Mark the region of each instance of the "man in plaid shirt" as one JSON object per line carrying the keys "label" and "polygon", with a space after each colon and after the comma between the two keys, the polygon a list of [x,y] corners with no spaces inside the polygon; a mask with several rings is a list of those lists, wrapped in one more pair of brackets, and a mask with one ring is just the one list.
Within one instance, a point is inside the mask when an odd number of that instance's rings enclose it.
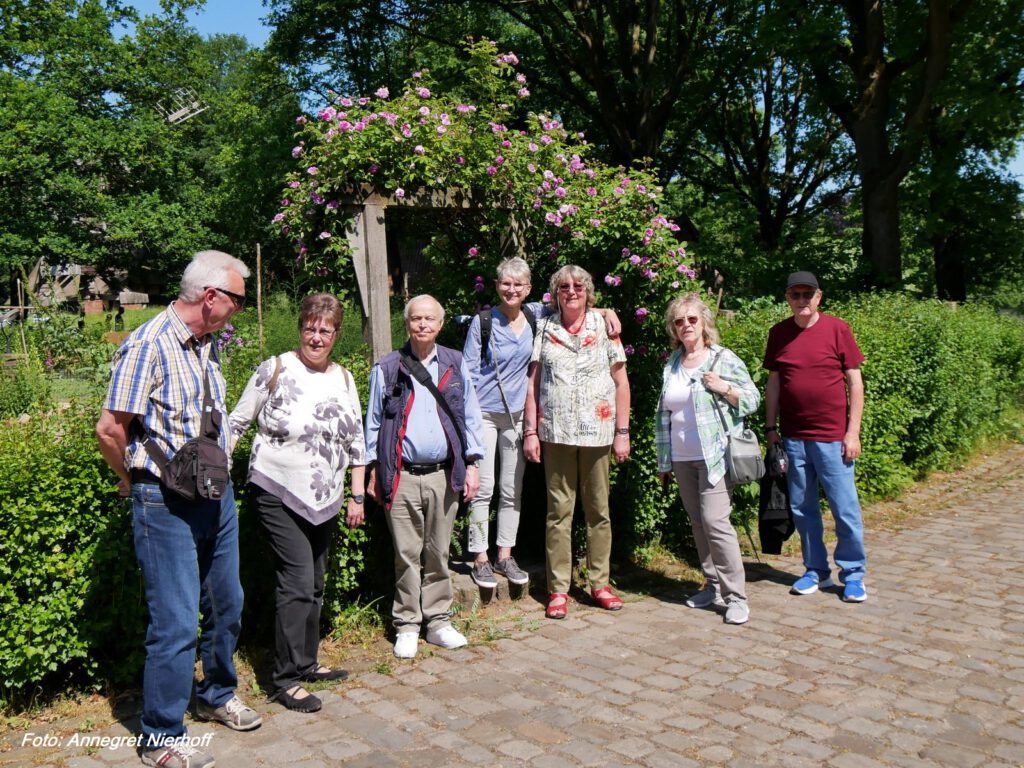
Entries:
{"label": "man in plaid shirt", "polygon": [[[237,679],[232,659],[240,629],[243,595],[238,573],[238,529],[236,508],[230,481],[221,499],[188,501],[162,485],[161,470],[142,444],[146,436],[168,459],[200,431],[205,377],[221,424],[226,427],[225,386],[214,335],[243,305],[247,268],[240,260],[216,250],[197,253],[183,274],[177,301],[133,332],[115,353],[110,385],[96,430],[102,455],[118,476],[120,494],[131,495],[135,551],[142,571],[150,618],[146,641],[142,722],[142,762],[164,768],[209,768],[214,759],[191,746],[183,723],[193,684],[197,621],[201,620],[202,635],[199,644],[203,665],[203,680],[196,685],[197,717],[221,722],[238,731],[259,727],[262,718],[234,695]],[[229,454],[227,429],[219,429],[221,447]]]}

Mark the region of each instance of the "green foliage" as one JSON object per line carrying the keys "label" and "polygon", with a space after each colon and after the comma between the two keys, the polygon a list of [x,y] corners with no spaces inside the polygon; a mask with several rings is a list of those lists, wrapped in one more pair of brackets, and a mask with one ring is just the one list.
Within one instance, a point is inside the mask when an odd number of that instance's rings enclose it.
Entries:
{"label": "green foliage", "polygon": [[120,500],[92,436],[95,413],[73,409],[61,412],[37,413],[26,423],[9,422],[0,433],[0,527],[5,533],[0,542],[0,675],[4,682],[0,697],[7,702],[48,683],[66,685],[69,678],[96,685],[103,679],[126,681],[138,668],[142,652],[143,612],[131,544],[130,524],[124,501]]}
{"label": "green foliage", "polygon": [[[952,305],[895,294],[867,295],[821,308],[848,321],[866,358],[862,371],[865,387],[865,405],[861,437],[863,452],[857,463],[857,486],[865,501],[893,497],[914,480],[933,470],[948,468],[963,460],[982,440],[996,436],[1020,437],[1018,419],[1024,400],[1024,324],[1020,319],[1002,315],[984,304]],[[768,327],[790,314],[783,305],[754,306],[720,322],[724,343],[745,361],[762,394],[767,377],[761,365]],[[756,499],[744,493],[734,499],[738,520],[756,518]],[[763,440],[763,407],[749,420]]]}
{"label": "green foliage", "polygon": [[50,400],[50,386],[41,363],[34,354],[30,354],[26,359],[19,361],[11,367],[0,368],[0,419],[9,419],[33,412],[38,408],[46,407]]}

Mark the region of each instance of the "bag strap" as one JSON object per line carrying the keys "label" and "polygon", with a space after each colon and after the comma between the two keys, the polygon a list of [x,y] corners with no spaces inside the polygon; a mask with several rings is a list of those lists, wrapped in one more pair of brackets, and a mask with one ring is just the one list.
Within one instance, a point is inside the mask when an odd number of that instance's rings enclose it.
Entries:
{"label": "bag strap", "polygon": [[492,320],[491,309],[480,309],[478,313],[480,332],[480,354],[481,364],[485,363],[490,355],[489,352],[489,344],[492,327]]}
{"label": "bag strap", "polygon": [[282,368],[281,356],[275,356],[275,367],[268,386],[268,395],[273,395],[275,391]]}
{"label": "bag strap", "polygon": [[434,383],[429,373],[419,360],[411,355],[409,346],[405,345],[400,352],[400,359],[406,368],[421,385],[428,389],[450,420],[458,438],[463,457],[465,457],[467,448],[465,437],[449,405]]}
{"label": "bag strap", "polygon": [[[731,441],[731,434],[723,415],[718,405],[720,396],[715,393],[711,393],[715,410],[722,424],[723,430],[727,440]],[[721,348],[715,355],[709,367],[709,371],[713,370],[719,359],[722,353]]]}
{"label": "bag strap", "polygon": [[[480,327],[480,340],[481,363],[485,363],[490,355],[489,347],[489,343],[491,336],[493,318],[491,309],[483,309],[478,312]],[[537,322],[536,318],[532,312],[524,309],[520,309],[531,329],[531,335],[535,337],[537,329]]]}
{"label": "bag strap", "polygon": [[[218,436],[220,427],[220,412],[216,410],[215,403],[210,391],[209,372],[208,368],[204,368],[202,414],[200,428],[201,435],[209,439],[216,440]],[[155,445],[150,434],[145,430],[140,417],[136,416],[134,420],[138,425],[142,433],[142,444],[149,456],[160,470],[162,477],[165,473],[168,459]]]}

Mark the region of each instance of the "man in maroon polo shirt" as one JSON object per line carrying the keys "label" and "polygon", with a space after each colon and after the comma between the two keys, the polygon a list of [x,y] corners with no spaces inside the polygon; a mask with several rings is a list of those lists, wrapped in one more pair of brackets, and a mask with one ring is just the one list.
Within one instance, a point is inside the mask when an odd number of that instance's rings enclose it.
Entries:
{"label": "man in maroon polo shirt", "polygon": [[861,454],[860,431],[865,393],[859,365],[865,360],[846,321],[818,311],[822,295],[816,276],[803,270],[788,276],[786,298],[794,315],[770,328],[764,362],[769,374],[766,391],[766,430],[769,447],[781,439],[789,458],[787,480],[794,523],[800,535],[806,573],[791,586],[794,594],[805,595],[833,586],[824,538],[818,490],[819,482],[826,493],[835,523],[837,539],[834,555],[845,602],[863,602],[868,597],[863,582],[866,563],[861,512],[854,479],[854,461]]}

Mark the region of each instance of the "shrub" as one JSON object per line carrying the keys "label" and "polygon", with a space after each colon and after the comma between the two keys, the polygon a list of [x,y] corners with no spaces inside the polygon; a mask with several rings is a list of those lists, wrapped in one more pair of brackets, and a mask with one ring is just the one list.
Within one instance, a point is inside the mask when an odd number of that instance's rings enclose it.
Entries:
{"label": "shrub", "polygon": [[111,475],[99,453],[92,435],[95,414],[75,409],[36,415],[25,423],[8,423],[0,433],[0,531],[0,598],[4,613],[0,626],[0,676],[3,682],[3,699],[8,700],[49,681],[66,684],[69,675],[85,683],[96,683],[103,678],[118,680],[134,673],[142,656],[143,609],[131,546],[130,524],[124,501],[118,498]]}
{"label": "shrub", "polygon": [[38,408],[47,406],[50,399],[50,387],[41,363],[33,353],[24,360],[19,362],[13,367],[0,369],[0,419],[13,418],[33,412]]}

